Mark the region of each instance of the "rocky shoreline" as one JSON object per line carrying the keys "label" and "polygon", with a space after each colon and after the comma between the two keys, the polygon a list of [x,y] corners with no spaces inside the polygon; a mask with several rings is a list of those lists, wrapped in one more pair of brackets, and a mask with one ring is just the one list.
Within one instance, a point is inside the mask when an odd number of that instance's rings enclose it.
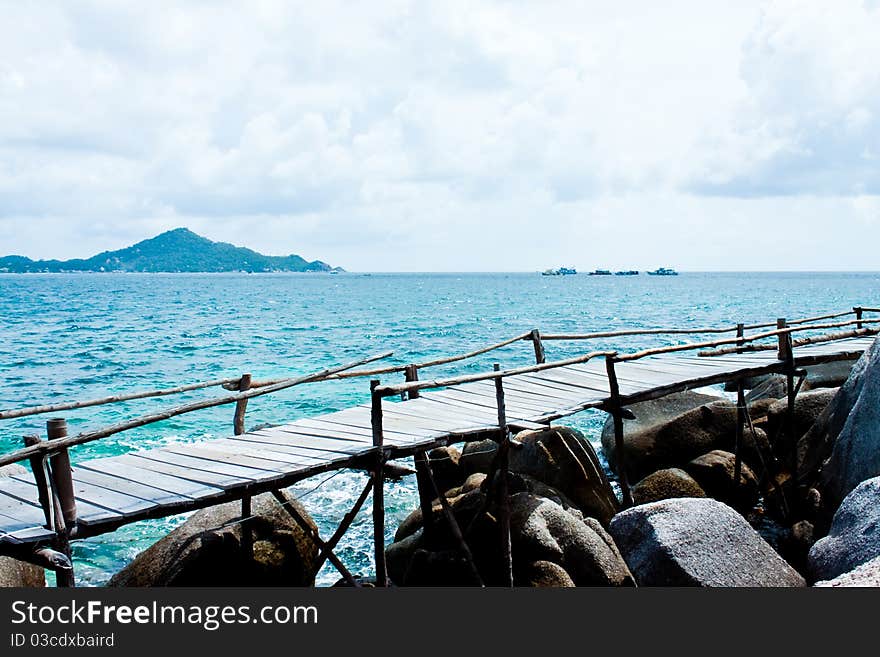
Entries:
{"label": "rocky shoreline", "polygon": [[[632,483],[633,506],[623,509],[595,450],[583,435],[565,425],[518,433],[509,452],[508,489],[513,585],[542,587],[619,586],[805,587],[880,586],[880,347],[876,341],[854,366],[835,364],[811,368],[795,399],[793,416],[787,416],[786,379],[775,374],[748,381],[747,405],[752,426],[744,431],[739,482],[735,477],[737,408],[725,399],[691,391],[629,406],[633,418],[624,420],[625,476]],[[242,524],[240,504],[232,503],[199,511],[112,577],[109,586],[313,586],[319,558],[318,547],[269,494],[253,498],[252,519]],[[427,523],[419,506],[400,524],[386,552],[389,577],[395,586],[502,586],[509,580],[502,554],[502,505],[495,460],[497,443],[487,440],[432,450],[428,456],[435,479],[466,542],[465,551],[439,499],[434,499]],[[0,557],[0,586],[44,586],[42,569]],[[609,420],[602,434],[601,447],[609,463],[616,464],[613,428]],[[306,510],[290,497],[286,500],[306,519]]]}

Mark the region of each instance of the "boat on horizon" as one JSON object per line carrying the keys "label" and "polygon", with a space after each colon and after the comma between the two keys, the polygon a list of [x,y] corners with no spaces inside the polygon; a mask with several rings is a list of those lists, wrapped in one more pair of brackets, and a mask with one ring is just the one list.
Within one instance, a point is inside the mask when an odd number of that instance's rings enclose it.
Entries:
{"label": "boat on horizon", "polygon": [[657,276],[677,276],[678,272],[671,268],[661,267],[655,270],[646,272],[648,275]]}
{"label": "boat on horizon", "polygon": [[589,273],[590,276],[608,276],[612,275],[612,271],[605,269],[597,269]]}
{"label": "boat on horizon", "polygon": [[616,271],[615,274],[617,276],[630,276],[639,275],[640,272],[637,270],[623,270],[619,271]]}
{"label": "boat on horizon", "polygon": [[549,269],[542,272],[542,276],[556,276],[573,275],[577,274],[576,268],[570,267],[561,267],[557,269]]}

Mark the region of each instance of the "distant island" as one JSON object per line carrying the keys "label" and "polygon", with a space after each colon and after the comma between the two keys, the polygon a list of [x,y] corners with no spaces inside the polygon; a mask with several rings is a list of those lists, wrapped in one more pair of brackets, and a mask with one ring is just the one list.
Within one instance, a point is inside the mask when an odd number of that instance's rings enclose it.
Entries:
{"label": "distant island", "polygon": [[15,273],[117,272],[187,273],[220,272],[340,272],[345,270],[318,260],[309,262],[297,255],[281,256],[267,256],[249,249],[226,243],[212,241],[185,228],[177,228],[120,250],[102,252],[88,259],[54,260],[35,260],[19,255],[0,256],[0,273]]}

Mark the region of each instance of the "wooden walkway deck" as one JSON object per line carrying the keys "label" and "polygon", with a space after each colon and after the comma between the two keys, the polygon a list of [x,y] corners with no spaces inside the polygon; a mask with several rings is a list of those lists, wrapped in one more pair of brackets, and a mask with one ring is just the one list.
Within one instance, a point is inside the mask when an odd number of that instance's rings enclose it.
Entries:
{"label": "wooden walkway deck", "polygon": [[[171,446],[82,462],[72,467],[77,518],[72,537],[81,538],[109,532],[129,522],[171,515],[284,487],[322,472],[348,468],[362,468],[376,458],[370,403],[318,417],[301,419],[282,426],[249,432],[235,437]],[[483,380],[425,392],[417,399],[385,403],[382,412],[384,447],[390,458],[403,458],[439,445],[479,439],[499,430],[495,382]],[[606,407],[611,392],[604,359],[509,376],[503,379],[507,421],[513,428],[540,428],[557,419],[590,408]],[[691,354],[664,354],[616,364],[621,403],[633,403],[682,390],[784,369],[791,364],[777,359],[777,353],[765,351],[704,358]],[[50,540],[56,534],[45,526],[46,520],[33,476],[29,473],[0,479],[0,554],[4,547]],[[794,361],[797,366],[856,358],[874,341],[874,336],[853,338],[794,348]]]}

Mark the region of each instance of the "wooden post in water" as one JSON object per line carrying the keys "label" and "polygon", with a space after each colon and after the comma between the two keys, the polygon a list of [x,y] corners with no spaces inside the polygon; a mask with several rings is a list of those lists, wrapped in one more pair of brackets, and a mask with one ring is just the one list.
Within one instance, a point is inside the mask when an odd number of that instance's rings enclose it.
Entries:
{"label": "wooden post in water", "polygon": [[[795,368],[791,333],[787,332],[779,335],[779,343],[778,358],[786,363],[785,373],[787,378],[787,427],[790,432],[793,427],[793,420],[796,390],[794,384]],[[785,318],[779,318],[777,321],[777,328],[782,329],[787,328],[788,324]]]}
{"label": "wooden post in water", "polygon": [[534,348],[536,364],[544,364],[546,361],[544,348],[539,329],[536,328],[531,331],[531,338]]}
{"label": "wooden post in water", "polygon": [[856,323],[856,329],[859,330],[863,328],[862,318],[863,318],[863,307],[853,307],[853,311],[855,314],[857,322]]}
{"label": "wooden post in water", "polygon": [[380,380],[372,380],[370,384],[372,405],[371,410],[371,417],[373,445],[376,449],[376,458],[373,487],[373,501],[374,556],[376,565],[376,587],[384,587],[388,586],[384,536],[385,525],[384,506],[384,478],[383,473],[384,459],[384,447],[382,398],[374,389],[380,385]]}
{"label": "wooden post in water", "polygon": [[246,491],[241,500],[241,532],[242,550],[247,558],[247,564],[249,568],[253,568],[253,536],[251,516],[252,516],[252,495]]}
{"label": "wooden post in water", "polygon": [[[57,524],[54,528],[56,533],[55,548],[70,560],[71,552],[69,540],[71,532],[75,529],[77,521],[77,512],[72,479],[72,474],[68,452],[65,447],[50,456],[49,461],[52,493],[57,501],[55,520]],[[47,436],[50,441],[66,438],[68,434],[66,420],[62,418],[53,418],[47,421]],[[59,587],[73,587],[75,584],[73,568],[56,570],[56,580]]]}
{"label": "wooden post in water", "polygon": [[606,359],[606,369],[609,382],[610,402],[610,412],[612,416],[614,426],[616,459],[622,495],[622,503],[625,508],[632,506],[633,501],[627,477],[624,438],[622,407],[620,399],[619,385],[616,374],[615,367],[616,357],[608,355]]}
{"label": "wooden post in water", "polygon": [[[414,364],[410,364],[405,367],[405,382],[411,382],[418,381],[418,367]],[[406,397],[411,400],[419,398],[420,394],[418,390],[409,390]]]}
{"label": "wooden post in water", "polygon": [[[502,379],[498,377],[495,381],[498,424],[500,430],[498,475],[498,494],[497,501],[499,509],[499,523],[501,535],[501,551],[504,583],[509,587],[513,587],[513,579],[511,545],[509,486],[509,429],[506,419],[506,409]],[[500,370],[500,364],[496,363],[492,366],[495,372]]]}
{"label": "wooden post in water", "polygon": [[[740,347],[744,344],[744,323],[737,323],[736,328],[737,346]],[[741,354],[743,349],[738,348],[736,353]]]}
{"label": "wooden post in water", "polygon": [[[234,435],[240,435],[245,433],[245,416],[248,400],[243,398],[236,403],[234,418]],[[249,373],[244,373],[239,381],[238,390],[242,392],[250,389],[252,381],[252,375]]]}

